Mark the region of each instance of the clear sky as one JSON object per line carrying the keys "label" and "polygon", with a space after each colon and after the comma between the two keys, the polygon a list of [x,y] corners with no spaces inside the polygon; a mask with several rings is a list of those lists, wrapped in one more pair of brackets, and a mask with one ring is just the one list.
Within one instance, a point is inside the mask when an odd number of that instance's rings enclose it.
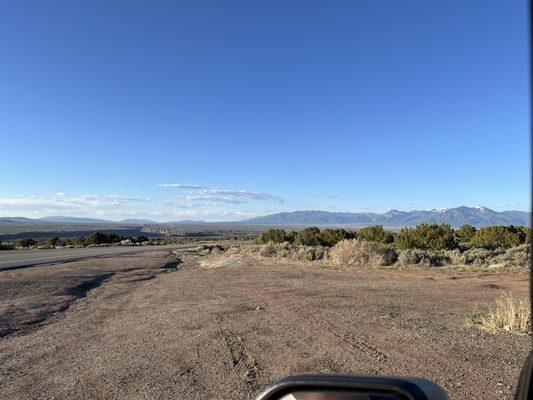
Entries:
{"label": "clear sky", "polygon": [[316,209],[336,211],[386,211],[389,207],[404,210],[482,205],[498,210],[528,210],[530,205],[527,24],[525,1],[408,1],[311,1],[307,0],[237,1],[16,1],[0,3],[0,216],[74,215],[118,219],[126,218],[232,220],[281,211]]}

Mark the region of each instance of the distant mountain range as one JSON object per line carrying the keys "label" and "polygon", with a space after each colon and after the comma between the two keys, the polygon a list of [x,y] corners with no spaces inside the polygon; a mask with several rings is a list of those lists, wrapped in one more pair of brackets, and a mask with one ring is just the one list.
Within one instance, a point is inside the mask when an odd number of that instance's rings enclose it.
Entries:
{"label": "distant mountain range", "polygon": [[414,226],[424,223],[445,223],[454,227],[458,227],[465,224],[470,224],[477,227],[493,225],[517,225],[530,226],[531,213],[523,211],[506,211],[498,212],[482,206],[470,207],[461,206],[456,208],[408,211],[391,210],[384,213],[371,213],[367,212],[361,213],[317,211],[313,210],[288,212],[279,213],[250,219],[243,222],[251,224],[280,225],[380,225],[387,227],[395,227]]}
{"label": "distant mountain range", "polygon": [[[523,211],[506,211],[498,212],[482,206],[470,207],[461,206],[455,208],[407,211],[391,210],[384,213],[377,213],[363,212],[359,213],[345,212],[332,212],[312,210],[285,212],[258,217],[243,221],[220,223],[219,224],[262,225],[278,225],[282,226],[299,225],[350,225],[355,226],[382,225],[386,227],[395,227],[414,226],[424,223],[446,223],[454,227],[458,227],[465,224],[470,224],[477,227],[493,225],[530,225],[531,213]],[[167,225],[180,225],[210,224],[204,221],[183,220],[179,221],[158,222],[148,219],[127,219],[120,221],[113,221],[93,218],[62,216],[50,216],[36,219],[21,217],[0,217],[0,226],[6,226],[16,224],[23,224],[27,227],[45,224],[93,225],[104,224],[118,226]]]}

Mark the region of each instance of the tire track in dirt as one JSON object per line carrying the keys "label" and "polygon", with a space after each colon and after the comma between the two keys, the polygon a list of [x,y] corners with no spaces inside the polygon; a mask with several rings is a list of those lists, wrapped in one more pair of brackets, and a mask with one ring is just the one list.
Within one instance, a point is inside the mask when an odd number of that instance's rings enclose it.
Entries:
{"label": "tire track in dirt", "polygon": [[247,350],[245,340],[240,336],[224,327],[219,319],[218,324],[219,330],[225,343],[230,356],[230,361],[225,363],[228,369],[234,373],[254,391],[257,389],[256,383],[258,372],[258,365],[257,361],[253,356],[251,352]]}

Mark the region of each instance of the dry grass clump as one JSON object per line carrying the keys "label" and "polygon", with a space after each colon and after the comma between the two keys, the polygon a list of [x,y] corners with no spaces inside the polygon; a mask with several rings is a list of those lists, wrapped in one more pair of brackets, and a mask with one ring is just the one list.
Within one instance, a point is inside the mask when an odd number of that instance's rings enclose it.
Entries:
{"label": "dry grass clump", "polygon": [[336,264],[348,266],[364,267],[389,266],[395,263],[398,257],[396,250],[392,246],[380,244],[373,242],[355,239],[344,240],[336,244],[330,251],[330,259]]}
{"label": "dry grass clump", "polygon": [[469,316],[467,323],[470,326],[475,326],[492,332],[501,331],[505,331],[514,333],[525,334],[531,333],[531,309],[528,302],[518,299],[513,298],[510,294],[506,294],[497,299],[495,307],[488,310],[488,312],[478,311]]}

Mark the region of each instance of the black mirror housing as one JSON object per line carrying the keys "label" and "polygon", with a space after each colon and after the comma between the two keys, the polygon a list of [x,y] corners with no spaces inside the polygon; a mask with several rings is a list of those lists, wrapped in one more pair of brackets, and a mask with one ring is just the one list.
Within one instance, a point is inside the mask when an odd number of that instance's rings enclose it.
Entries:
{"label": "black mirror housing", "polygon": [[[274,383],[258,396],[257,400],[278,400],[306,398],[321,398],[328,399],[328,397],[350,400],[355,399],[380,399],[419,400],[451,400],[445,391],[435,383],[426,379],[409,377],[361,376],[315,375],[303,375],[284,378]],[[303,396],[291,396],[295,393],[303,393]],[[313,393],[318,394],[313,397]],[[339,392],[344,394],[339,396]]]}

